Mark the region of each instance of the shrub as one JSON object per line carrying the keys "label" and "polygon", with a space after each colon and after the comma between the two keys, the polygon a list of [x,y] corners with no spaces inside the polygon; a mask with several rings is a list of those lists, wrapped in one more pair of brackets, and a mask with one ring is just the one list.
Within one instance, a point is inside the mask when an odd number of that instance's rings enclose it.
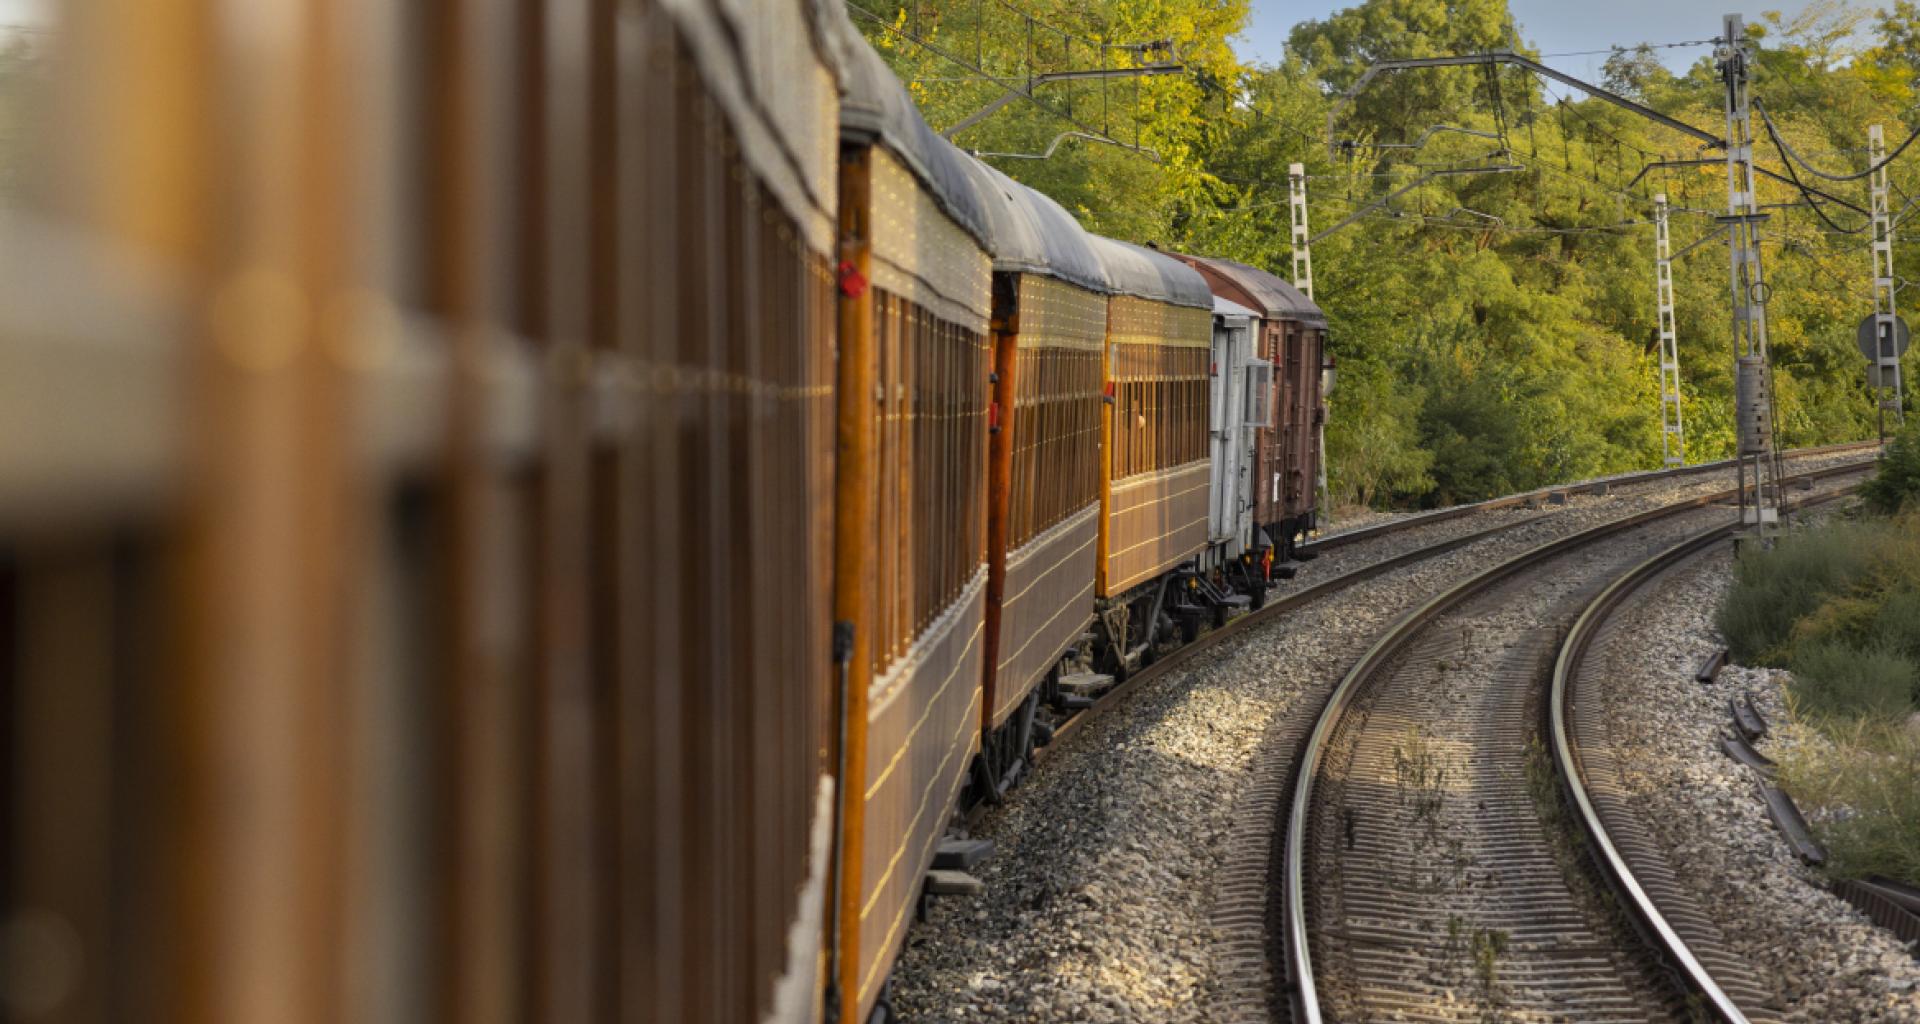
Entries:
{"label": "shrub", "polygon": [[1780,778],[1810,819],[1830,855],[1828,870],[1843,878],[1882,874],[1913,883],[1920,882],[1920,731],[1909,724],[1863,719],[1853,723],[1830,721],[1823,725],[1824,736],[1810,735],[1803,726],[1790,726],[1788,731],[1800,734],[1780,755]]}
{"label": "shrub", "polygon": [[1736,584],[1719,610],[1718,622],[1735,656],[1748,663],[1783,665],[1792,669],[1791,697],[1797,720],[1784,728],[1794,739],[1780,755],[1782,783],[1793,793],[1831,853],[1830,870],[1845,878],[1878,872],[1920,883],[1920,572],[1920,503],[1907,498],[1908,510],[1896,518],[1841,522],[1784,537],[1772,550],[1748,549],[1736,568]]}
{"label": "shrub", "polygon": [[1876,529],[1878,524],[1844,524],[1786,536],[1771,550],[1750,548],[1743,552],[1736,568],[1736,583],[1719,610],[1716,623],[1726,637],[1733,657],[1744,664],[1786,666],[1790,659],[1794,626],[1802,619],[1815,613],[1830,596],[1848,591],[1871,571],[1874,560],[1871,546],[1860,533]]}
{"label": "shrub", "polygon": [[1901,718],[1914,709],[1915,692],[1920,692],[1920,666],[1903,654],[1880,649],[1864,649],[1842,642],[1823,641],[1798,645],[1792,661],[1792,690],[1798,707],[1824,718]]}
{"label": "shrub", "polygon": [[1869,507],[1884,514],[1894,514],[1906,506],[1920,500],[1920,416],[1916,416],[1889,444],[1875,476],[1862,485],[1859,492]]}
{"label": "shrub", "polygon": [[1875,634],[1887,648],[1901,653],[1920,663],[1920,586],[1892,592],[1881,607],[1873,628]]}

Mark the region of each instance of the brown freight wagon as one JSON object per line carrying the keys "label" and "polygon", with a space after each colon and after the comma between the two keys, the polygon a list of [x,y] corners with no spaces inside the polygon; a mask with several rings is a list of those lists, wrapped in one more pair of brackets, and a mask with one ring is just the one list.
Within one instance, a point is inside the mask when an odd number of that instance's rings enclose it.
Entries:
{"label": "brown freight wagon", "polygon": [[1200,271],[1212,291],[1261,315],[1257,356],[1273,364],[1273,425],[1256,431],[1255,522],[1273,544],[1276,561],[1290,557],[1293,547],[1315,528],[1318,516],[1317,483],[1320,471],[1320,435],[1326,412],[1321,384],[1326,325],[1324,313],[1293,285],[1266,271],[1230,260],[1177,254],[1176,258]]}

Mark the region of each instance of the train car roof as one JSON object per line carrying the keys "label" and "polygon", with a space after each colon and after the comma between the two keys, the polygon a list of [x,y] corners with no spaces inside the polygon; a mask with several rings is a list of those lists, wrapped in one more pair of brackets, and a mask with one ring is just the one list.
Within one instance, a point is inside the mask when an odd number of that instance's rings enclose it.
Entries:
{"label": "train car roof", "polygon": [[1249,302],[1267,318],[1296,320],[1324,325],[1326,321],[1322,310],[1290,283],[1271,273],[1249,265],[1226,259],[1179,254],[1177,258],[1192,265],[1206,277],[1211,287],[1219,278],[1240,294],[1231,296],[1237,301]]}
{"label": "train car roof", "polygon": [[1089,241],[1091,237],[1074,218],[1048,196],[1018,182],[979,159],[968,158],[988,213],[988,241],[997,271],[1040,274],[1054,277],[1097,292],[1111,292],[1102,262]]}
{"label": "train car roof", "polygon": [[1257,319],[1263,315],[1255,310],[1242,305],[1228,298],[1216,294],[1213,303],[1213,311],[1216,316],[1234,316]]}
{"label": "train car roof", "polygon": [[843,10],[832,16],[836,58],[844,88],[840,111],[841,137],[883,144],[918,178],[945,213],[984,245],[988,240],[987,198],[980,193],[977,179],[967,165],[974,159],[934,132],[922,117],[905,86],[881,56],[868,44]]}
{"label": "train car roof", "polygon": [[837,184],[832,153],[838,132],[834,110],[841,77],[837,20],[847,19],[839,0],[780,0],[746,6],[731,0],[661,0],[660,4],[699,70],[704,90],[722,108],[738,142],[743,159],[819,251],[832,251],[836,232]]}
{"label": "train car roof", "polygon": [[1213,295],[1205,279],[1193,268],[1160,252],[1096,235],[1090,235],[1089,240],[1103,264],[1111,291],[1157,301],[1209,310],[1213,309]]}

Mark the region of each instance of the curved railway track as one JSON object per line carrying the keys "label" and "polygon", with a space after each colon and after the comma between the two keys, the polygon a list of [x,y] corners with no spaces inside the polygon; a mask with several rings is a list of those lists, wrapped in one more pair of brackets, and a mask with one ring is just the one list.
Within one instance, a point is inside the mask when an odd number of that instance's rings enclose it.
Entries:
{"label": "curved railway track", "polygon": [[[1567,1019],[1586,1021],[1677,1019],[1713,997],[1690,974],[1686,943],[1641,942],[1606,884],[1593,881],[1556,792],[1554,765],[1540,738],[1551,667],[1561,649],[1561,631],[1622,573],[1682,538],[1725,534],[1724,492],[1688,499],[1557,539],[1487,569],[1407,614],[1358,661],[1335,689],[1298,752],[1279,859],[1282,972],[1293,1016],[1301,1021],[1384,1019],[1448,1021]],[[1808,481],[1866,470],[1856,462],[1802,474]]]}
{"label": "curved railway track", "polygon": [[[1164,654],[1105,693],[1090,707],[1057,724],[1051,744],[1036,750],[1035,762],[1043,762],[1059,741],[1124,700],[1133,692],[1235,634],[1398,568],[1431,558],[1524,525],[1527,519],[1499,523],[1373,562],[1270,600],[1266,606],[1201,634],[1195,641]],[[1608,493],[1608,489],[1647,486],[1732,468],[1733,462],[1723,461],[1632,474],[1538,490],[1418,514],[1346,532],[1322,536],[1300,549],[1304,558],[1421,529],[1479,513],[1544,505],[1557,495]],[[1878,449],[1878,441],[1846,443],[1788,451],[1787,458],[1795,461]]]}
{"label": "curved railway track", "polygon": [[[1626,767],[1614,754],[1599,688],[1605,685],[1590,666],[1625,607],[1648,589],[1648,583],[1726,541],[1736,527],[1726,524],[1686,539],[1650,557],[1615,580],[1586,606],[1562,642],[1550,683],[1548,716],[1553,762],[1575,824],[1582,833],[1594,863],[1639,929],[1659,945],[1694,1002],[1720,1021],[1759,1023],[1781,1019],[1770,1004],[1775,996],[1767,980],[1730,947],[1715,915],[1680,881],[1631,794]],[[1815,500],[1839,498],[1845,490]]]}

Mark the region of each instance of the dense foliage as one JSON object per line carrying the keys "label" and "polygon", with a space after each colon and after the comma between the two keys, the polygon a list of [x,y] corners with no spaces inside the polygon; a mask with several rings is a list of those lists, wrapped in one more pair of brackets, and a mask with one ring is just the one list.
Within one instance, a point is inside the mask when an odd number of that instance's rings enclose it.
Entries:
{"label": "dense foliage", "polygon": [[[1250,66],[1229,45],[1247,18],[1246,0],[850,0],[857,19],[903,75],[933,126],[946,130],[1037,75],[1164,62],[1166,51],[1114,47],[1171,40],[1180,72],[1131,78],[1049,80],[954,135],[955,141],[1059,200],[1093,231],[1234,258],[1292,276],[1285,176],[1292,161],[1307,165],[1314,229],[1358,218],[1313,247],[1317,299],[1329,312],[1339,370],[1328,436],[1335,501],[1382,506],[1450,503],[1571,478],[1657,465],[1661,457],[1651,216],[1654,193],[1670,196],[1676,250],[1709,232],[1726,203],[1723,165],[1640,171],[1647,161],[1707,156],[1686,136],[1513,67],[1432,69],[1377,76],[1333,117],[1333,136],[1353,145],[1328,146],[1328,112],[1374,59],[1529,48],[1502,0],[1371,0],[1296,27],[1282,64]],[[1754,87],[1790,145],[1820,168],[1859,171],[1868,123],[1881,122],[1895,145],[1919,122],[1920,8],[1906,0],[1878,13],[1817,0],[1798,16],[1767,15],[1749,29],[1762,46]],[[1782,441],[1794,446],[1868,437],[1876,429],[1854,327],[1871,310],[1870,261],[1857,212],[1829,206],[1830,226],[1804,205],[1774,211],[1763,250],[1773,291],[1769,309]],[[1730,324],[1725,244],[1708,242],[1680,261],[1675,276],[1689,458],[1724,458],[1732,448]],[[1717,134],[1725,128],[1710,47],[1684,74],[1671,74],[1647,47],[1616,51],[1605,64],[1606,85],[1664,113]],[[1920,186],[1920,145],[1895,165],[1895,210]],[[1864,209],[1865,181],[1816,184]],[[1420,179],[1431,169],[1497,166],[1518,170]],[[1791,185],[1766,182],[1764,203],[1799,200]],[[1763,141],[1763,161],[1782,170],[1782,157]],[[1705,17],[1698,39],[1718,33],[1718,18]]]}
{"label": "dense foliage", "polygon": [[1893,514],[1910,505],[1920,506],[1920,415],[1915,415],[1905,429],[1888,445],[1875,475],[1860,487],[1860,495],[1872,509],[1883,514]]}
{"label": "dense foliage", "polygon": [[1831,868],[1847,877],[1881,873],[1920,883],[1920,508],[1896,518],[1869,517],[1817,527],[1787,536],[1769,551],[1751,547],[1740,557],[1734,586],[1719,609],[1718,622],[1736,659],[1790,668],[1794,715],[1787,742],[1778,746],[1782,780],[1812,819],[1832,857]]}

